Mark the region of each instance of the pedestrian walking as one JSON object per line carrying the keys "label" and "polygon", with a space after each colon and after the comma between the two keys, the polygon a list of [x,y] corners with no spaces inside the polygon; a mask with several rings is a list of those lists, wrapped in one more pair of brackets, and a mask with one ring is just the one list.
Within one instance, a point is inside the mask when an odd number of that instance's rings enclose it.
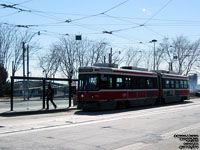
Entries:
{"label": "pedestrian walking", "polygon": [[56,110],[57,107],[53,100],[54,96],[54,90],[51,86],[51,84],[48,85],[47,94],[47,106],[46,110],[50,109],[49,108],[49,102],[50,100]]}

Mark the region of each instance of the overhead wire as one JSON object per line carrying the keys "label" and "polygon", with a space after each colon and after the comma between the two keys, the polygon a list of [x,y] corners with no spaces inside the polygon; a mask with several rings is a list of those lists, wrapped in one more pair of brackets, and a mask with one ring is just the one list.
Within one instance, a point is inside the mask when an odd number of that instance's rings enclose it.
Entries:
{"label": "overhead wire", "polygon": [[[166,7],[168,7],[166,6],[170,4],[169,3],[173,0],[169,0],[166,4],[161,7],[153,16],[147,19],[144,23],[140,24],[137,26],[130,27],[116,30],[110,31],[106,31],[102,32],[105,33],[112,34],[114,32],[119,32],[132,29],[140,27],[146,27],[147,25],[146,24],[150,21],[157,15]],[[148,27],[147,29],[148,29],[154,33],[155,33],[160,36],[164,36],[160,34],[155,31],[154,31]],[[109,16],[108,14],[107,16]]]}
{"label": "overhead wire", "polygon": [[2,18],[14,15],[20,13],[19,11],[17,12],[12,13],[2,16],[0,16],[0,18]]}
{"label": "overhead wire", "polygon": [[99,31],[96,29],[92,28],[85,25],[75,24],[77,23],[71,23],[71,22],[80,20],[92,17],[98,16],[106,13],[124,4],[130,0],[126,0],[116,5],[109,9],[97,14],[84,17],[76,19],[70,20],[66,20],[65,22],[73,24],[80,27],[86,28],[92,30]]}
{"label": "overhead wire", "polygon": [[144,26],[145,28],[158,35],[164,38],[165,38],[165,36],[157,32],[150,28],[146,26]]}
{"label": "overhead wire", "polygon": [[89,27],[85,25],[81,24],[73,23],[74,22],[70,23],[70,24],[84,28],[89,29],[95,31],[101,32],[102,29],[100,30],[93,28],[89,26]]}
{"label": "overhead wire", "polygon": [[166,4],[159,9],[156,13],[153,14],[155,15],[153,15],[147,20],[143,23],[144,25],[148,23],[150,21],[157,15],[166,7],[174,0],[169,0]]}
{"label": "overhead wire", "polygon": [[[130,23],[129,25],[133,24],[137,26],[134,26],[108,31],[107,32],[108,34],[118,32],[124,31],[136,28],[143,27],[144,27],[154,33],[162,37],[164,37],[165,36],[157,32],[150,28],[152,26],[161,26],[161,23],[160,25],[155,23],[153,24],[149,24],[149,22],[153,20],[156,21],[171,21],[169,22],[177,21],[177,20],[158,19],[154,19],[155,15],[156,16],[173,1],[171,0],[167,1],[167,3],[160,8],[154,15],[149,18],[135,18],[136,19],[147,20],[143,22],[145,23],[138,23],[131,21],[130,21],[128,17],[118,17],[107,14],[107,13],[124,4],[128,2],[130,0],[126,0],[100,13],[95,14],[91,15],[86,15],[82,17],[75,19],[66,19],[58,17],[59,16],[49,15],[50,14],[68,14],[70,13],[63,13],[49,12],[34,10],[27,8],[21,5],[23,3],[32,1],[33,0],[28,0],[21,3],[15,4],[12,5],[23,7],[22,11],[29,12],[29,13],[54,20],[55,20],[58,22],[40,24],[36,25],[24,25],[24,27],[28,26],[29,27],[33,27],[33,26],[37,27],[48,26],[53,26],[66,25],[66,23],[70,23],[71,25],[80,27],[91,30],[96,31],[100,33],[107,33],[105,31],[107,30],[100,28],[85,24],[75,23],[75,21],[78,21],[90,18],[99,16],[103,17],[103,16],[115,19],[123,22]],[[163,26],[167,26],[170,24],[163,23],[162,27]],[[187,20],[178,20],[178,21],[183,22],[187,22]],[[83,15],[81,14],[70,14],[72,15]],[[17,13],[13,13],[13,15],[18,13],[20,12],[15,12]],[[179,24],[183,26],[185,24]],[[105,30],[103,32],[99,30]],[[19,26],[17,27],[23,27],[21,26],[23,25]],[[197,22],[199,21],[195,21],[193,22]],[[173,24],[169,25],[172,26]],[[129,18],[132,19],[134,19],[133,18]],[[39,30],[41,29],[36,29]],[[0,17],[1,19],[1,15]]]}
{"label": "overhead wire", "polygon": [[86,19],[97,16],[102,15],[120,6],[128,2],[130,0],[126,0],[114,6],[113,7],[106,10],[102,12],[96,14],[90,15],[83,17],[75,19],[70,20],[73,21],[77,21],[81,20]]}
{"label": "overhead wire", "polygon": [[[19,10],[20,12],[24,11],[22,12],[28,12],[35,15],[51,19],[58,21],[63,21],[63,23],[65,19],[56,17],[57,16],[51,15],[46,15],[44,12],[43,14],[39,13],[41,11],[36,11],[21,5],[22,4],[26,2],[29,2],[33,0],[27,0],[29,1],[25,1],[21,3],[17,3],[17,4],[9,2],[9,4],[0,4],[0,6],[2,6],[4,8],[9,8]],[[15,7],[15,6],[19,5],[21,6],[19,7]]]}
{"label": "overhead wire", "polygon": [[141,24],[137,23],[130,21],[122,19],[119,17],[113,16],[106,14],[104,14],[105,16],[115,19],[125,22],[133,24],[139,25]]}
{"label": "overhead wire", "polygon": [[126,0],[118,4],[107,10],[101,13],[104,14],[122,5],[128,2],[130,0]]}
{"label": "overhead wire", "polygon": [[147,23],[149,22],[157,15],[165,8],[173,1],[171,0],[169,0],[166,4],[161,7],[156,13],[153,14],[155,15],[153,15],[143,23],[144,27],[156,34],[160,36],[165,37],[163,35],[153,30],[146,26]]}

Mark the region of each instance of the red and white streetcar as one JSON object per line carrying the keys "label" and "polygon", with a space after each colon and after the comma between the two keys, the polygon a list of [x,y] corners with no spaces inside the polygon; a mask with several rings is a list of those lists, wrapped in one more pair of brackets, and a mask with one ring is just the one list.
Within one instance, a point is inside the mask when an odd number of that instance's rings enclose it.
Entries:
{"label": "red and white streetcar", "polygon": [[92,110],[122,108],[136,106],[149,105],[153,105],[156,103],[167,103],[188,100],[189,96],[188,77],[184,76],[166,73],[158,72],[151,72],[144,69],[139,69],[131,67],[123,67],[119,70],[116,65],[110,64],[98,64],[91,67],[80,67],[79,70],[78,95],[77,100],[79,109]]}

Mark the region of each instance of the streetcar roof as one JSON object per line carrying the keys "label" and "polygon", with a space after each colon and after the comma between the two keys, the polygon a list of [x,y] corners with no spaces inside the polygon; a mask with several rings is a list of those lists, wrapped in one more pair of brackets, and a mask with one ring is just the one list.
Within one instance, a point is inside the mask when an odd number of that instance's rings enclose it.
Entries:
{"label": "streetcar roof", "polygon": [[[121,69],[116,68],[106,67],[93,66],[91,67],[80,67],[79,70],[79,74],[93,74],[97,73],[108,74],[125,75],[129,75],[142,76],[146,76],[157,77],[158,75],[158,73],[153,71],[147,71],[135,70],[125,69],[119,68]],[[188,77],[187,76],[177,75],[179,74],[164,73],[160,73],[162,76],[162,78],[179,79],[183,79],[188,80]]]}
{"label": "streetcar roof", "polygon": [[97,73],[112,74],[123,75],[131,75],[146,76],[155,76],[156,78],[157,74],[158,73],[147,71],[132,70],[128,69],[121,69],[106,67],[101,67],[93,66],[91,67],[81,67],[79,68],[79,72],[80,74],[84,74],[88,73],[86,74],[90,73],[88,74]]}
{"label": "streetcar roof", "polygon": [[161,73],[162,77],[162,78],[166,78],[177,79],[182,79],[189,80],[187,76],[179,75],[175,74]]}

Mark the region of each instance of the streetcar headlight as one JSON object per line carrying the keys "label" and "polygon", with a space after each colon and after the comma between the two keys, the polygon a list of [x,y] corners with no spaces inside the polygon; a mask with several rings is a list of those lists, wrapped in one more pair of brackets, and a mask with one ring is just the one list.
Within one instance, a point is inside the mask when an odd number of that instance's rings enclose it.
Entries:
{"label": "streetcar headlight", "polygon": [[81,98],[84,98],[84,94],[81,94]]}

